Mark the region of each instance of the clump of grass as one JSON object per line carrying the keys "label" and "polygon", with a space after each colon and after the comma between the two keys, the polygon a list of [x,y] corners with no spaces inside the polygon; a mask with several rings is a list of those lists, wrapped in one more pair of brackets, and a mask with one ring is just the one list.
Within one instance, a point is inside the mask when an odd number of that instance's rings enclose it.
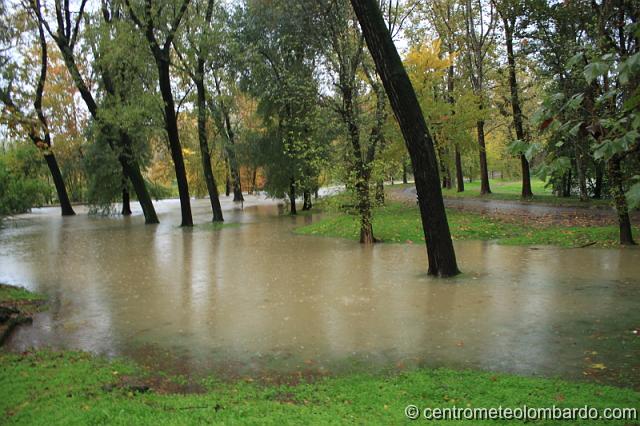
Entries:
{"label": "clump of grass", "polygon": [[41,302],[45,300],[47,297],[41,294],[32,292],[21,287],[7,285],[5,284],[0,284],[0,303],[4,303],[7,304],[16,302],[35,301]]}

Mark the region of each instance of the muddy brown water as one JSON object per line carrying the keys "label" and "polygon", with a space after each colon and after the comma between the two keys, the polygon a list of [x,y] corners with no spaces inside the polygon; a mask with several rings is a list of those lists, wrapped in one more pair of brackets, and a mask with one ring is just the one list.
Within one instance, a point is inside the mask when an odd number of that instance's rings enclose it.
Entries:
{"label": "muddy brown water", "polygon": [[249,197],[242,212],[228,200],[223,200],[228,225],[218,230],[206,226],[210,213],[206,200],[194,201],[195,229],[180,229],[178,201],[157,202],[161,225],[145,226],[139,213],[130,218],[77,216],[62,219],[56,209],[40,209],[7,221],[0,231],[0,282],[21,285],[50,296],[50,309],[36,317],[32,326],[21,327],[7,343],[10,350],[26,350],[31,347],[75,348],[109,356],[127,355],[141,362],[186,372],[222,372],[234,375],[286,374],[302,370],[324,373],[358,370],[404,369],[417,365],[468,368],[601,381],[638,387],[639,355],[636,331],[640,323],[640,250],[631,249],[566,249],[547,247],[509,247],[486,242],[456,242],[456,249],[463,275],[446,281],[426,276],[426,253],[422,245],[382,244],[367,248],[348,240],[295,235],[293,228],[318,219],[311,216],[289,217],[272,201]]}

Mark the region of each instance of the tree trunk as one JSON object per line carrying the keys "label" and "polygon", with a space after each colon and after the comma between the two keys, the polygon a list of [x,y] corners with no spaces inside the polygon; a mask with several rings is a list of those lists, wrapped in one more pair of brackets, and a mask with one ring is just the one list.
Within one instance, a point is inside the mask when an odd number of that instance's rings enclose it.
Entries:
{"label": "tree trunk", "polygon": [[121,214],[124,216],[130,216],[132,213],[130,205],[130,195],[128,185],[128,180],[125,171],[123,167],[122,176],[122,203]]}
{"label": "tree trunk", "polygon": [[289,198],[290,200],[290,214],[293,215],[297,215],[296,202],[296,187],[295,180],[291,177],[290,182]]}
{"label": "tree trunk", "polygon": [[619,154],[615,154],[608,162],[611,191],[612,197],[614,201],[618,217],[620,244],[623,245],[635,245],[632,234],[631,222],[629,217],[627,201],[623,186],[623,178],[621,168],[621,163],[622,159]]}
{"label": "tree trunk", "polygon": [[384,187],[384,183],[382,179],[378,179],[376,182],[376,190],[375,194],[376,202],[380,205],[384,205],[385,201]]}
{"label": "tree trunk", "polygon": [[593,199],[602,199],[602,190],[604,177],[603,164],[600,162],[598,162],[595,168],[596,174],[594,190],[594,194]]}
{"label": "tree trunk", "polygon": [[402,178],[403,184],[407,184],[408,182],[407,173],[407,169],[406,160],[403,159],[402,166]]}
{"label": "tree trunk", "polygon": [[489,181],[487,160],[486,151],[485,137],[484,130],[484,120],[477,121],[477,133],[479,148],[480,171],[481,187],[481,195],[491,194],[490,186]]}
{"label": "tree trunk", "polygon": [[130,206],[130,195],[128,190],[126,186],[123,186],[122,191],[122,205],[121,214],[124,216],[130,216],[132,213]]}
{"label": "tree trunk", "polygon": [[456,146],[455,155],[456,174],[457,192],[464,192],[464,180],[463,176],[461,156],[460,152]]}
{"label": "tree trunk", "polygon": [[[579,193],[580,201],[588,201],[589,199],[586,181],[586,167],[585,160],[583,154],[584,149],[580,141],[576,141],[575,149],[576,161],[576,169],[578,177]],[[586,139],[586,132],[582,136]]]}
{"label": "tree trunk", "polygon": [[253,194],[257,193],[257,187],[256,189],[257,183],[257,172],[258,168],[256,165],[253,169],[252,173],[251,186],[251,193]]}
{"label": "tree trunk", "polygon": [[569,197],[571,196],[572,178],[572,170],[568,170],[566,177],[565,186],[563,190],[563,197]]}
{"label": "tree trunk", "polygon": [[224,145],[230,167],[234,196],[233,202],[245,201],[242,193],[240,172],[235,149],[235,136],[231,122],[230,114],[225,104],[222,99],[222,94],[219,80],[214,75],[214,80],[217,93],[220,99],[220,112],[222,115],[224,130],[226,134],[228,143]]}
{"label": "tree trunk", "polygon": [[304,190],[303,193],[303,209],[301,210],[306,211],[311,210],[312,206],[311,197],[311,192],[308,190]]}
{"label": "tree trunk", "polygon": [[193,226],[188,183],[182,150],[179,135],[177,119],[174,100],[171,87],[170,64],[167,52],[166,57],[154,55],[159,75],[159,84],[160,90],[164,104],[164,115],[165,129],[167,133],[177,181],[181,208],[182,221],[180,226]]}
{"label": "tree trunk", "polygon": [[127,133],[121,131],[119,136],[121,146],[123,151],[119,157],[119,160],[123,167],[123,174],[127,176],[133,187],[137,198],[141,206],[145,220],[145,224],[155,224],[159,223],[157,215],[143,177],[138,164],[131,151],[131,141]]}
{"label": "tree trunk", "polygon": [[212,222],[224,222],[217,186],[211,164],[211,159],[208,142],[206,128],[207,115],[206,100],[206,91],[203,80],[204,74],[204,60],[198,57],[197,70],[195,77],[195,82],[197,93],[197,104],[198,114],[197,118],[198,126],[198,137],[204,176],[210,200],[212,211]]}
{"label": "tree trunk", "polygon": [[[502,15],[504,25],[507,53],[510,91],[514,125],[517,139],[524,142],[527,139],[524,131],[522,112],[519,97],[519,92],[516,71],[515,55],[513,48],[513,29],[515,25],[515,17],[512,18]],[[522,189],[521,194],[522,198],[529,198],[533,197],[531,186],[530,171],[529,163],[525,155],[520,154],[522,178]]]}
{"label": "tree trunk", "polygon": [[444,206],[439,180],[437,162],[433,142],[420,107],[414,90],[380,11],[378,0],[350,0],[354,9],[379,74],[404,137],[412,162],[429,263],[428,274],[439,276],[452,276],[459,273]]}
{"label": "tree trunk", "polygon": [[55,186],[58,198],[61,208],[62,216],[67,216],[76,215],[72,207],[64,182],[57,160],[52,151],[44,156]]}
{"label": "tree trunk", "polygon": [[230,168],[229,163],[227,158],[225,158],[225,195],[228,197],[230,194],[231,189],[230,172]]}

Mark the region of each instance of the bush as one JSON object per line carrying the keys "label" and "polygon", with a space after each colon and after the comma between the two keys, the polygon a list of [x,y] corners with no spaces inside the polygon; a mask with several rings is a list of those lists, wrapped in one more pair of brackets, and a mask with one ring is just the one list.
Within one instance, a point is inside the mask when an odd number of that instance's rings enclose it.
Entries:
{"label": "bush", "polygon": [[23,146],[12,147],[6,152],[0,155],[0,215],[8,215],[28,212],[33,207],[43,205],[51,196],[51,188],[43,174],[46,173],[44,162],[37,150],[30,146]]}

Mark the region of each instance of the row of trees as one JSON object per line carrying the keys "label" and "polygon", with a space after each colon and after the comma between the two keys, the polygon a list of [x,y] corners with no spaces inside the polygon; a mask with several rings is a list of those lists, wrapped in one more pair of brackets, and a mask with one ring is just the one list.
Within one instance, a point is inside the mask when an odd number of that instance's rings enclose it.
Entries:
{"label": "row of trees", "polygon": [[[351,191],[360,221],[360,242],[375,243],[371,206],[384,202],[383,181],[413,169],[427,242],[450,241],[429,255],[432,273],[452,275],[456,269],[439,187],[464,190],[465,179],[480,178],[482,195],[490,193],[489,166],[492,155],[501,159],[508,169],[520,169],[523,199],[532,197],[531,171],[547,179],[559,196],[579,195],[582,200],[611,196],[618,211],[622,244],[633,244],[628,213],[640,191],[634,177],[640,168],[637,108],[639,71],[637,4],[624,0],[549,2],[542,0],[387,0],[381,1],[311,0],[246,0],[238,4],[215,0],[101,0],[99,5],[82,0],[2,0],[0,100],[4,135],[17,141],[28,140],[44,157],[64,214],[73,214],[71,203],[83,185],[89,202],[101,211],[122,200],[122,214],[128,214],[131,195],[141,204],[146,223],[159,222],[152,201],[159,180],[174,184],[180,200],[183,226],[192,226],[190,195],[208,195],[214,221],[224,221],[218,190],[223,187],[241,202],[243,182],[253,190],[259,180],[270,195],[288,197],[292,214],[296,214],[296,198],[302,197],[304,210],[312,207],[312,193],[331,180],[343,181]],[[397,53],[393,40],[407,45],[403,61]],[[55,155],[65,156],[64,176]]]}

